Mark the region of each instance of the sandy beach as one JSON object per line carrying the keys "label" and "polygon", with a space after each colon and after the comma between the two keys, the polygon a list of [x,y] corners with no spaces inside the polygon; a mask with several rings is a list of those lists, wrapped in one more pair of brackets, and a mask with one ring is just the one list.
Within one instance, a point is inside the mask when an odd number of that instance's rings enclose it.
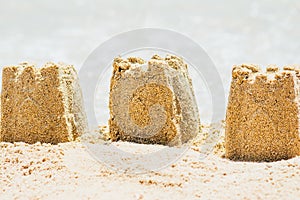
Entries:
{"label": "sandy beach", "polygon": [[[99,137],[89,135],[76,142],[62,143],[57,145],[43,144],[38,143],[31,145],[24,143],[0,143],[2,149],[0,183],[0,199],[52,199],[56,198],[89,199],[110,199],[114,198],[131,199],[235,199],[297,199],[300,195],[300,190],[298,184],[300,180],[300,157],[271,163],[234,162],[223,158],[223,125],[218,125],[213,129],[215,134],[221,140],[216,143],[212,152],[205,152],[206,156],[200,153],[203,143],[216,142],[207,140],[206,136],[209,126],[205,127],[187,151],[177,160],[160,170],[153,170],[146,173],[135,174],[134,172],[123,173],[110,167],[105,163],[96,160],[88,151],[86,143],[97,145],[112,145],[125,151],[130,151],[135,154],[150,152],[164,147],[157,145],[146,145],[123,142],[105,142]],[[111,159],[115,159],[115,155],[111,153]],[[121,161],[131,163],[131,159]],[[176,147],[166,147],[173,149],[176,153]]]}

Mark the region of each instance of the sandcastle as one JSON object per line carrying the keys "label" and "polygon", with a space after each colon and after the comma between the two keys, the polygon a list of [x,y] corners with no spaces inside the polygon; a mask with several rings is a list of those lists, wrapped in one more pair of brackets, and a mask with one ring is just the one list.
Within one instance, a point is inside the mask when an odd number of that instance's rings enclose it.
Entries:
{"label": "sandcastle", "polygon": [[1,126],[0,137],[1,141],[10,142],[20,142],[32,143],[39,142],[56,144],[61,142],[74,141],[79,135],[83,133],[87,127],[85,114],[82,105],[82,100],[81,91],[76,72],[73,66],[61,64],[47,63],[43,68],[37,68],[27,63],[3,68],[2,79],[1,110]]}
{"label": "sandcastle", "polygon": [[164,58],[155,55],[147,62],[140,58],[135,58],[131,57],[126,59],[116,58],[113,64],[113,74],[111,79],[109,109],[110,107],[110,117],[109,121],[110,137],[112,141],[122,140],[148,144],[160,144],[172,146],[185,143],[197,135],[199,128],[199,114],[195,99],[191,80],[188,74],[187,66],[181,58],[169,55]]}
{"label": "sandcastle", "polygon": [[252,65],[242,65],[233,67],[230,93],[226,117],[225,145],[226,151],[226,157],[233,160],[254,161],[274,161],[291,158],[300,154],[299,116],[300,70],[289,67],[285,67],[280,72],[277,66],[269,66],[265,72],[261,71],[258,66]]}

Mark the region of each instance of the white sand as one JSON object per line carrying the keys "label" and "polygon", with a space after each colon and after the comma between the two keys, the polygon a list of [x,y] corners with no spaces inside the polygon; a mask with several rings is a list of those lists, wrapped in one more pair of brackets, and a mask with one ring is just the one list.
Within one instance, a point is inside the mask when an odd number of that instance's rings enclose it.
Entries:
{"label": "white sand", "polygon": [[[199,138],[183,156],[178,160],[161,170],[144,174],[118,173],[103,163],[97,161],[89,154],[85,145],[79,142],[73,142],[55,145],[39,144],[30,145],[23,143],[0,143],[1,152],[0,191],[0,199],[12,198],[21,199],[51,199],[55,198],[92,199],[110,199],[114,198],[131,199],[194,199],[200,197],[204,199],[295,199],[300,196],[300,157],[278,162],[268,163],[234,162],[220,157],[223,152],[222,143],[218,144],[210,155],[202,160],[199,150],[203,141]],[[122,150],[137,153],[141,152],[145,153],[152,152],[166,147],[155,145],[143,145],[124,142],[112,143],[106,143],[94,137],[90,137],[95,146],[101,144],[105,146],[114,145]],[[129,163],[133,161],[128,159],[121,162]],[[115,158],[111,152],[111,160]],[[212,132],[219,133],[220,129]],[[208,131],[204,127],[204,132]]]}

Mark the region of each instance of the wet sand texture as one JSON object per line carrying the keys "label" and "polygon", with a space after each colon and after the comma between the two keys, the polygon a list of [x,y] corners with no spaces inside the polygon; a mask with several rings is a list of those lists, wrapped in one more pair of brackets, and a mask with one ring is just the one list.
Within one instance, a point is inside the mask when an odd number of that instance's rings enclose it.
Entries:
{"label": "wet sand texture", "polygon": [[61,64],[47,63],[43,68],[37,68],[27,63],[23,63],[16,66],[3,67],[1,103],[1,141],[10,142],[20,142],[33,143],[38,142],[56,144],[62,142],[73,141],[86,130],[86,119],[82,105],[82,100],[81,91],[76,72],[73,66]]}
{"label": "wet sand texture", "polygon": [[225,144],[226,152],[226,157],[233,160],[256,161],[275,161],[283,159],[288,159],[299,155],[300,151],[299,124],[299,86],[300,75],[298,70],[293,67],[284,67],[282,71],[275,66],[269,66],[264,73],[258,66],[252,65],[233,66],[232,79],[226,118]]}
{"label": "wet sand texture", "polygon": [[109,129],[110,127],[110,138],[114,141],[121,140],[148,144],[179,145],[188,141],[196,136],[199,130],[199,115],[190,78],[188,74],[187,66],[181,58],[169,55],[164,58],[155,55],[147,62],[139,58],[129,58],[125,59],[119,58],[115,59],[113,65],[113,74],[111,79],[109,104],[110,112]]}

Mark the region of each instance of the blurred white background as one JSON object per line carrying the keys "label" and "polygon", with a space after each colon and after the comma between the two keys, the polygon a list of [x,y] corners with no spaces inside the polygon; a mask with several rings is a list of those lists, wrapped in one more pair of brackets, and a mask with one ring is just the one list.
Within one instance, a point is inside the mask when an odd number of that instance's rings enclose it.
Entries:
{"label": "blurred white background", "polygon": [[154,0],[148,1],[142,0],[118,1],[66,0],[62,1],[54,0],[41,1],[35,0],[22,1],[18,0],[0,0],[0,66],[16,64],[23,61],[27,61],[41,65],[48,61],[61,61],[75,65],[78,70],[92,51],[104,41],[117,34],[134,29],[148,27],[170,29],[181,33],[193,39],[203,47],[214,62],[222,78],[227,99],[231,77],[231,68],[233,64],[248,63],[254,63],[263,65],[276,64],[280,66],[288,64],[300,64],[300,1],[269,0],[259,1],[246,0],[242,1],[235,0],[217,1],[188,0],[184,1],[176,0]]}

